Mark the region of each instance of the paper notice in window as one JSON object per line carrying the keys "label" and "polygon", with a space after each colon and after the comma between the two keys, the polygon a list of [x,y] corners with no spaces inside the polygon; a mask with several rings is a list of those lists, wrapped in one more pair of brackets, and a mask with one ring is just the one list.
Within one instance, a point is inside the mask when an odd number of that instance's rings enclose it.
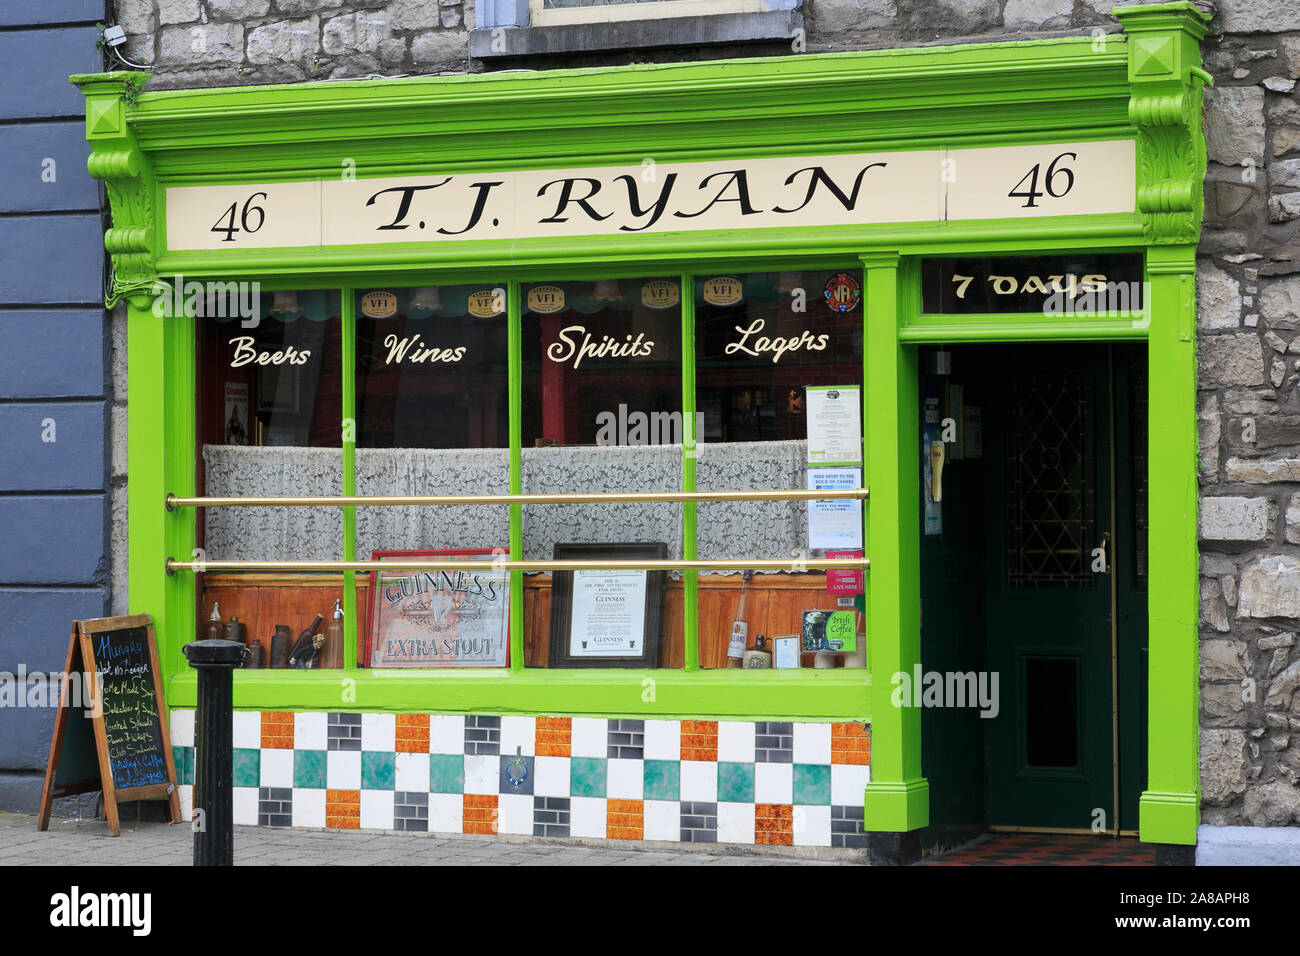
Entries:
{"label": "paper notice in window", "polygon": [[862,441],[860,389],[856,386],[815,387],[810,386],[806,389],[808,465],[860,465],[862,461]]}
{"label": "paper notice in window", "polygon": [[627,656],[642,654],[644,649],[647,571],[618,571],[578,570],[573,573],[572,598],[572,623],[570,637],[570,654],[576,657]]}
{"label": "paper notice in window", "polygon": [[[808,549],[854,550],[863,548],[863,534],[862,501],[857,499],[810,500],[808,510],[809,534]],[[807,474],[808,490],[845,490],[860,488],[861,468],[818,468],[810,467]]]}

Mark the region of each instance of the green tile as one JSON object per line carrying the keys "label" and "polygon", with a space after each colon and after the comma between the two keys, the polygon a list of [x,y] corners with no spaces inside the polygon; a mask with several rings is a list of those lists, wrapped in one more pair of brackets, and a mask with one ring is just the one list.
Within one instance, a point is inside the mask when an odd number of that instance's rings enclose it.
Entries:
{"label": "green tile", "polygon": [[192,785],[194,781],[194,747],[177,746],[173,748],[173,753],[178,785]]}
{"label": "green tile", "polygon": [[235,748],[233,754],[233,785],[239,787],[260,787],[260,749],[254,748]]}
{"label": "green tile", "polygon": [[445,794],[461,794],[464,790],[464,754],[430,754],[430,792]]}
{"label": "green tile", "polygon": [[396,754],[392,752],[366,752],[362,751],[362,789],[375,790],[395,790],[395,762]]}
{"label": "green tile", "polygon": [[675,760],[644,760],[644,799],[676,801],[680,799],[680,762]]}
{"label": "green tile", "polygon": [[718,802],[754,803],[755,790],[755,764],[748,762],[720,762],[718,764]]}
{"label": "green tile", "polygon": [[830,765],[813,765],[795,764],[793,770],[793,800],[794,804],[813,805],[830,805]]}
{"label": "green tile", "polygon": [[326,776],[327,752],[323,750],[294,750],[294,769],[293,782],[295,788],[305,788],[322,789],[326,788]]}
{"label": "green tile", "polygon": [[607,794],[607,762],[605,758],[580,757],[571,757],[571,796],[604,798]]}

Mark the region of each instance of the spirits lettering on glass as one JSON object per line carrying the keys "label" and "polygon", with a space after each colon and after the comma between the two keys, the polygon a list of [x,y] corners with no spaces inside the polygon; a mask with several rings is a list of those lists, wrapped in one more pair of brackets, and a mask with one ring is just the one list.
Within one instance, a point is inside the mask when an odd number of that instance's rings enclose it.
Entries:
{"label": "spirits lettering on glass", "polygon": [[299,349],[290,345],[274,350],[260,350],[255,347],[255,339],[251,336],[240,336],[228,340],[234,349],[230,367],[237,368],[251,363],[261,366],[286,364],[299,366],[307,364],[312,354],[310,349]]}
{"label": "spirits lettering on glass", "polygon": [[549,345],[546,351],[548,359],[559,364],[571,363],[575,369],[579,368],[582,361],[587,358],[647,358],[653,353],[655,342],[645,338],[644,333],[637,333],[635,339],[629,332],[622,342],[610,335],[602,335],[599,341],[594,341],[592,335],[581,324],[564,328],[557,333],[560,340]]}

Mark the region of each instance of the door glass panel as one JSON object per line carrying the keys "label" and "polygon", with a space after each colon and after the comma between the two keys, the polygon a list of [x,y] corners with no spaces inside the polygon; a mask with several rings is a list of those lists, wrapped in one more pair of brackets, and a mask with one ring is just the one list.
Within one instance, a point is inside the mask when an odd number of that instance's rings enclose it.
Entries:
{"label": "door glass panel", "polygon": [[1006,509],[1007,533],[1007,582],[1010,587],[1092,587],[1095,581],[1090,567],[1091,549],[1097,545],[1095,527],[1094,413],[1091,376],[1078,374],[1043,374],[1014,379],[1009,383]]}
{"label": "door glass panel", "polygon": [[1072,658],[1026,658],[1025,666],[1026,765],[1037,767],[1073,767],[1078,765],[1078,695],[1077,691],[1078,661]]}

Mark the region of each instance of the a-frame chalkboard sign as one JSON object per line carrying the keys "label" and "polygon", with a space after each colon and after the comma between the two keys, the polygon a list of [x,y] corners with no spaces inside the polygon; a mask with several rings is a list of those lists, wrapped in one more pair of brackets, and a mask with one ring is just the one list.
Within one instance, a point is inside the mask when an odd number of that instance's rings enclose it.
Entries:
{"label": "a-frame chalkboard sign", "polygon": [[47,830],[54,798],[102,789],[110,834],[119,836],[118,801],[167,796],[173,823],[181,821],[175,770],[152,621],[148,614],[76,621],[73,625],[38,819],[38,830]]}

